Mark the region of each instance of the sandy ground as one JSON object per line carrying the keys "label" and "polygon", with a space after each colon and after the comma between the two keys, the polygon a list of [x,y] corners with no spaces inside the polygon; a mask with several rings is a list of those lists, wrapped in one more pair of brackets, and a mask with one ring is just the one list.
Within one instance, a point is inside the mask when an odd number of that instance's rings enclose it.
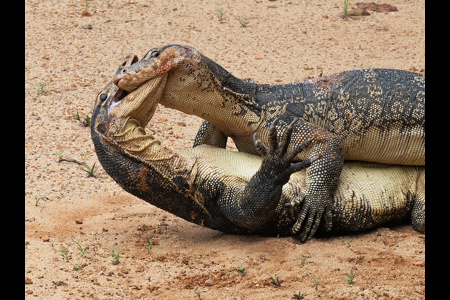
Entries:
{"label": "sandy ground", "polygon": [[[356,235],[334,235],[317,237],[305,244],[299,244],[295,238],[266,238],[255,236],[231,236],[186,222],[124,192],[99,166],[90,137],[90,131],[74,115],[83,119],[91,114],[95,97],[115,71],[126,55],[133,52],[141,56],[150,48],[175,43],[193,46],[240,78],[252,78],[261,83],[287,83],[353,69],[380,67],[425,72],[424,0],[386,0],[399,9],[394,12],[370,12],[370,16],[344,20],[336,16],[342,11],[343,1],[264,0],[206,1],[195,0],[129,1],[88,1],[86,15],[84,0],[26,0],[25,5],[25,239],[25,297],[31,299],[342,299],[423,299],[425,295],[425,236],[413,230],[409,224],[387,228],[379,228]],[[177,149],[190,147],[201,120],[160,106],[151,124],[151,131],[167,146]],[[81,165],[65,162],[57,163],[57,153],[99,167],[95,177],[87,177]],[[355,276],[352,284],[345,283],[351,270]],[[222,19],[217,16],[219,8],[223,13]]]}

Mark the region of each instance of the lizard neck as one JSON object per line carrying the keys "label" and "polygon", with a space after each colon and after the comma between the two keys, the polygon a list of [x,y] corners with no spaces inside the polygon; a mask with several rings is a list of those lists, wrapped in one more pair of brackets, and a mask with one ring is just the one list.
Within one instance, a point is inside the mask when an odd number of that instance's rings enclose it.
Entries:
{"label": "lizard neck", "polygon": [[179,70],[169,73],[165,89],[159,103],[167,107],[179,110],[192,115],[196,115],[204,119],[218,128],[227,135],[232,136],[237,134],[244,135],[252,134],[256,130],[260,123],[261,115],[261,108],[258,102],[254,101],[254,96],[257,85],[251,82],[244,81],[237,78],[227,71],[206,57],[202,56],[202,59],[193,64],[190,68],[183,70]]}
{"label": "lizard neck", "polygon": [[[102,122],[96,119],[104,117],[95,110],[92,117],[91,135],[99,162],[107,173],[127,192],[175,215],[194,223],[200,224],[209,218],[208,214],[202,206],[195,202],[191,189],[192,182],[195,178],[197,170],[192,160],[182,157],[163,147],[149,135],[145,135],[142,128],[138,127],[133,128],[134,124],[130,123],[123,137],[118,139],[119,147],[100,134]],[[139,147],[143,151],[138,151]]]}

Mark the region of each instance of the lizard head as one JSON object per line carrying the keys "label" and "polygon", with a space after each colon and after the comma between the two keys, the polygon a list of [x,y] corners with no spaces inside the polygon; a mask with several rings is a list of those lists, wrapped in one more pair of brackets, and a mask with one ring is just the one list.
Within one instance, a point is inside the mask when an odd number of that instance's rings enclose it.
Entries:
{"label": "lizard head", "polygon": [[[239,128],[240,134],[245,130],[251,133],[260,121],[257,105],[249,95],[254,93],[255,85],[251,83],[247,83],[235,77],[230,73],[195,49],[187,46],[175,45],[169,45],[161,48],[150,49],[141,60],[119,68],[113,79],[113,83],[125,91],[132,92],[144,85],[157,80],[161,77],[167,76],[167,80],[160,82],[165,84],[161,88],[163,92],[157,101],[164,106],[179,110],[185,113],[198,116],[208,121],[225,132],[231,125],[235,125],[237,121],[239,125],[232,128]],[[247,124],[253,124],[252,129]]]}
{"label": "lizard head", "polygon": [[131,65],[122,65],[117,71],[113,79],[113,82],[122,89],[131,92],[133,91],[146,81],[156,78],[174,69],[182,69],[183,62],[189,61],[196,56],[198,52],[193,48],[177,45],[170,45],[160,48],[152,48],[144,55],[142,59],[136,62],[133,61]]}
{"label": "lizard head", "polygon": [[[95,101],[91,124],[91,129],[104,136],[116,134],[123,129],[124,125],[129,118],[135,119],[144,128],[152,117],[157,105],[167,78],[164,73],[153,80],[147,81],[139,86],[131,92],[125,90],[115,85],[113,80],[109,81],[97,96]],[[132,53],[121,65],[118,71],[137,62],[139,58]]]}

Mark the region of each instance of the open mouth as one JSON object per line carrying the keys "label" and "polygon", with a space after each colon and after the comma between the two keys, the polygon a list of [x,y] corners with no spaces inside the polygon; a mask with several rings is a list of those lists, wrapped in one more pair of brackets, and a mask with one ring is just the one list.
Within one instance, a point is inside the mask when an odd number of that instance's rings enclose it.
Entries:
{"label": "open mouth", "polygon": [[[120,88],[116,91],[116,92],[109,105],[108,114],[110,114],[112,109],[122,100],[130,93]],[[123,67],[127,67],[139,61],[139,60],[138,56],[134,54],[130,54],[121,65],[120,67],[123,68]]]}
{"label": "open mouth", "polygon": [[120,88],[118,88],[118,89],[114,96],[111,100],[109,105],[108,114],[110,114],[113,108],[129,94],[130,93]]}

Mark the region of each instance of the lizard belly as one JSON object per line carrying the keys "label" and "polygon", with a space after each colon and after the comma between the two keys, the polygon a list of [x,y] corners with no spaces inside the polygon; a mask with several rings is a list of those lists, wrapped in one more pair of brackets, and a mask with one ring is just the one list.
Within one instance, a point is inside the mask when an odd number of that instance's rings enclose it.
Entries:
{"label": "lizard belly", "polygon": [[368,161],[381,163],[405,165],[425,165],[425,136],[424,129],[418,126],[416,127],[405,128],[392,126],[389,130],[382,130],[377,127],[371,127],[362,135],[353,135],[346,138],[343,143],[343,147],[344,159],[349,160]]}

